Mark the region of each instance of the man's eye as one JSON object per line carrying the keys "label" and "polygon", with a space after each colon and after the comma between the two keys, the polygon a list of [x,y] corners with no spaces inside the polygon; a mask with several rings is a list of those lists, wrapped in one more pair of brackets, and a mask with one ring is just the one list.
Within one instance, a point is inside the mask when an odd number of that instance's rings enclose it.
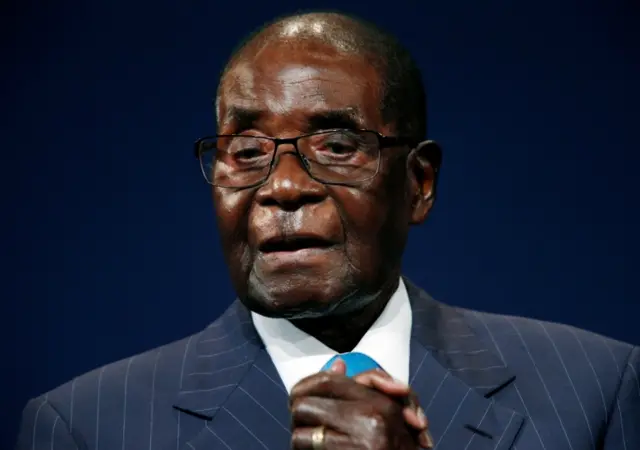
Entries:
{"label": "man's eye", "polygon": [[234,158],[239,159],[249,159],[258,158],[264,155],[264,153],[261,149],[257,148],[247,148],[234,152]]}
{"label": "man's eye", "polygon": [[356,146],[352,144],[336,142],[326,142],[323,147],[323,151],[327,151],[332,153],[341,155],[353,153],[357,150]]}

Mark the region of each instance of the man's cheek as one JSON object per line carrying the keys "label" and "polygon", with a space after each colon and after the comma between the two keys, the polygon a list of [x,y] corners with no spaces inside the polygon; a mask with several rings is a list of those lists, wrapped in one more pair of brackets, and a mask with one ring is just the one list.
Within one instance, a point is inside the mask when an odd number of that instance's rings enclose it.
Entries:
{"label": "man's cheek", "polygon": [[236,244],[230,253],[230,259],[229,264],[237,268],[238,272],[246,274],[251,270],[255,257],[247,244]]}
{"label": "man's cheek", "polygon": [[345,255],[349,263],[361,273],[368,273],[379,260],[380,248],[377,241],[373,240],[374,241],[360,242],[351,242],[347,244]]}

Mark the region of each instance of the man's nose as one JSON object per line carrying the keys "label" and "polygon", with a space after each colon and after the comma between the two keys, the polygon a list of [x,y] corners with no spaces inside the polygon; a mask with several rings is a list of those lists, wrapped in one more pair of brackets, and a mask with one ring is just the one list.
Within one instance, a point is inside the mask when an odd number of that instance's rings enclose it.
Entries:
{"label": "man's nose", "polygon": [[265,184],[259,188],[256,197],[257,202],[264,206],[276,205],[285,210],[296,210],[306,204],[321,202],[326,196],[326,190],[324,185],[312,178],[303,166],[303,163],[293,148],[288,145],[284,145],[276,151],[274,166]]}

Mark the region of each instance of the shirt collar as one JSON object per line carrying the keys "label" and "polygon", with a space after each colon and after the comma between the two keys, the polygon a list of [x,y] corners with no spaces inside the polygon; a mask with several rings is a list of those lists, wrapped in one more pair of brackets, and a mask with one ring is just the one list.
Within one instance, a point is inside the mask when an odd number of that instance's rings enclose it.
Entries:
{"label": "shirt collar", "polygon": [[[302,379],[319,371],[325,363],[337,353],[315,338],[300,330],[285,319],[277,318],[270,318],[251,312],[253,323],[267,350],[288,392],[290,392],[293,386]],[[397,289],[390,299],[382,313],[352,351],[364,353],[372,358],[393,377],[408,384],[409,370],[409,359],[412,313],[407,291],[404,282],[400,279]]]}

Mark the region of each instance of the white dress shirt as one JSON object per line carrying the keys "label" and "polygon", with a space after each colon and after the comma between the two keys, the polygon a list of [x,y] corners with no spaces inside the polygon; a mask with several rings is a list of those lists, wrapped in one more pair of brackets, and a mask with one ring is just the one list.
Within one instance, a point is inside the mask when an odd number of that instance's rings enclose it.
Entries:
{"label": "white dress shirt", "polygon": [[[329,359],[338,354],[313,337],[297,328],[285,319],[265,317],[252,312],[253,322],[288,392],[291,392],[292,387],[302,379],[319,371]],[[352,351],[366,354],[375,360],[382,368],[394,378],[408,384],[410,339],[412,320],[412,313],[406,288],[401,278],[397,290],[392,296],[382,313]]]}

